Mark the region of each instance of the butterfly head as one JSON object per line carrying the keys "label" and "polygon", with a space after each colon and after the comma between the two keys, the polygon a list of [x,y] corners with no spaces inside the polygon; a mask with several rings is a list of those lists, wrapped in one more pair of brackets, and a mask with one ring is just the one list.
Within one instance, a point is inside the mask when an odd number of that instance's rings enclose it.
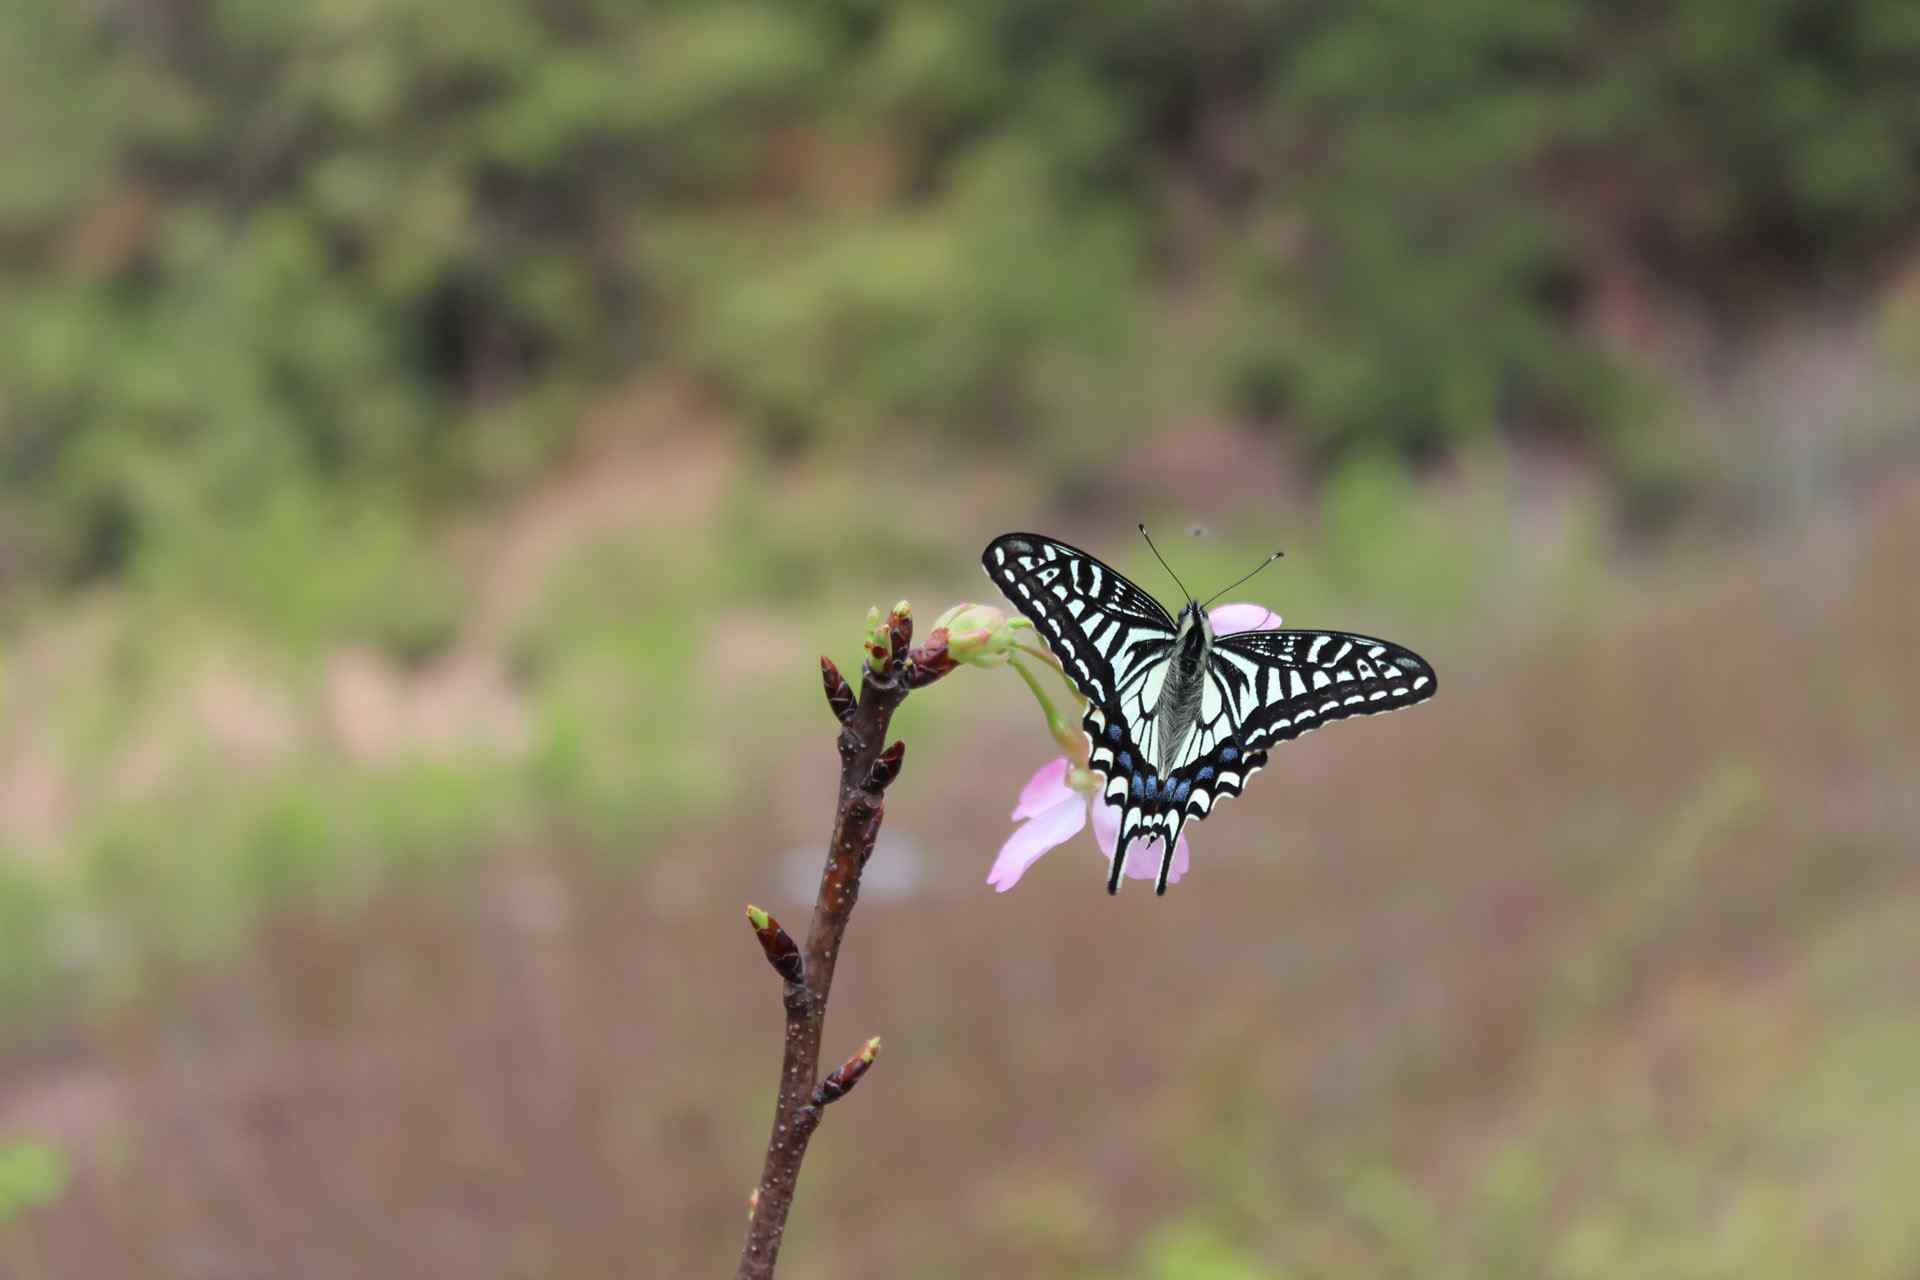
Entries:
{"label": "butterfly head", "polygon": [[1211,642],[1212,637],[1211,628],[1204,609],[1197,599],[1191,599],[1181,609],[1176,621],[1176,642],[1181,655],[1195,658],[1199,657]]}

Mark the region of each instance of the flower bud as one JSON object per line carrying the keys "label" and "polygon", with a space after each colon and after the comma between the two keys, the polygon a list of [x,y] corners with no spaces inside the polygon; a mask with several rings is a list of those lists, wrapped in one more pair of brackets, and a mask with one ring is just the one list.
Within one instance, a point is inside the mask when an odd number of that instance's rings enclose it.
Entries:
{"label": "flower bud", "polygon": [[890,626],[876,606],[869,609],[866,621],[866,634],[864,644],[870,665],[875,672],[883,672],[890,661],[892,652]]}
{"label": "flower bud", "polygon": [[888,642],[890,654],[903,662],[911,646],[913,628],[909,602],[901,600],[896,605],[886,620]]}
{"label": "flower bud", "polygon": [[844,723],[853,717],[856,707],[855,696],[847,682],[829,658],[822,656],[820,660],[825,694],[830,706],[837,719]]}
{"label": "flower bud", "polygon": [[1009,618],[1004,611],[990,605],[964,604],[951,607],[935,621],[935,632],[946,631],[946,650],[954,662],[985,668],[1005,666],[1020,631],[1032,628],[1025,618]]}
{"label": "flower bud", "polygon": [[812,1100],[816,1105],[823,1106],[836,1101],[850,1091],[871,1066],[880,1049],[881,1039],[877,1036],[868,1040],[859,1051],[830,1073],[815,1089]]}
{"label": "flower bud", "polygon": [[908,688],[922,688],[956,669],[958,665],[947,651],[948,634],[943,628],[935,628],[924,643],[910,652],[906,672]]}
{"label": "flower bud", "polygon": [[750,904],[746,910],[750,925],[754,930],[770,964],[783,979],[791,984],[801,982],[804,972],[803,956],[798,946],[784,928],[768,912]]}
{"label": "flower bud", "polygon": [[875,759],[869,770],[865,785],[868,791],[884,791],[898,776],[903,763],[905,747],[903,741],[896,741]]}

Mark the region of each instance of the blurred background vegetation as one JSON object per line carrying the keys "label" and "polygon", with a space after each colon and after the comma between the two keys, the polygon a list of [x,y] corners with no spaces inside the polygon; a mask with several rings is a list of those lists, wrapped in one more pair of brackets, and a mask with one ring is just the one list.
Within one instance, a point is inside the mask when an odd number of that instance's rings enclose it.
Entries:
{"label": "blurred background vegetation", "polygon": [[1129,536],[1136,518],[1212,529],[1172,553],[1189,582],[1227,582],[1278,539],[1291,555],[1247,591],[1297,622],[1393,634],[1434,659],[1448,687],[1433,705],[1289,747],[1260,788],[1196,833],[1195,874],[1166,900],[1100,901],[1092,846],[1057,854],[1004,899],[980,885],[1020,780],[1050,752],[1016,682],[969,671],[908,704],[909,754],[829,1037],[887,1036],[888,1058],[817,1144],[782,1267],[795,1277],[1912,1276],[1920,1265],[1920,952],[1920,739],[1920,399],[1920,9],[1905,0],[1392,0],[1101,4],[508,0],[14,0],[0,24],[0,1266],[20,1276],[724,1275],[764,1136],[777,1043],[775,999],[737,912],[751,898],[797,921],[810,899],[834,767],[812,659],[852,660],[866,605],[991,597],[974,558],[1005,527],[1055,530],[1156,582]]}

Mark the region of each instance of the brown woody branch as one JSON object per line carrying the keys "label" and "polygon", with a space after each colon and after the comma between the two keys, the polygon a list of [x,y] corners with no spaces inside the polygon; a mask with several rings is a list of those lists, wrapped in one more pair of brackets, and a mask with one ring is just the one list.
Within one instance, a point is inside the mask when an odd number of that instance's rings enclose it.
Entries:
{"label": "brown woody branch", "polygon": [[909,651],[913,624],[903,603],[868,640],[869,661],[857,699],[830,660],[821,660],[826,697],[841,726],[838,741],[841,769],[835,818],[824,870],[804,950],[788,958],[793,942],[765,912],[749,913],[770,961],[782,976],[785,1017],[784,1051],[774,1119],[761,1178],[751,1200],[749,1231],[736,1274],[737,1280],[767,1280],[773,1275],[799,1172],[809,1143],[826,1106],[844,1095],[870,1066],[880,1046],[876,1037],[824,1079],[820,1078],[820,1050],[829,994],[843,939],[884,814],[884,791],[900,773],[905,744],[884,745],[891,718],[912,688],[922,687],[954,668],[942,645]]}

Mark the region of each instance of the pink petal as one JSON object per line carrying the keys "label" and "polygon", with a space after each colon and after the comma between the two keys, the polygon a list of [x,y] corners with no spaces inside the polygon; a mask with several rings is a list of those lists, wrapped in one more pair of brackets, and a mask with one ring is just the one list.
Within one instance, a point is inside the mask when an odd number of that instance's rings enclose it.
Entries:
{"label": "pink petal", "polygon": [[1070,761],[1064,756],[1050,761],[1039,768],[1023,787],[1011,816],[1016,822],[1027,819],[1056,805],[1066,798],[1075,794],[1066,782]]}
{"label": "pink petal", "polygon": [[1096,794],[1092,800],[1092,827],[1097,846],[1104,857],[1111,858],[1117,843],[1120,819],[1120,810],[1107,802],[1102,794]]}
{"label": "pink petal", "polygon": [[1273,629],[1281,626],[1281,616],[1264,606],[1250,603],[1234,603],[1216,607],[1209,611],[1209,622],[1217,636],[1244,631]]}
{"label": "pink petal", "polygon": [[1082,798],[1069,790],[1066,799],[1037,813],[1014,831],[1003,844],[987,878],[987,883],[1001,893],[1011,889],[1030,866],[1049,850],[1071,838],[1086,823],[1086,812]]}
{"label": "pink petal", "polygon": [[[1162,845],[1161,840],[1157,835],[1135,843],[1129,850],[1125,875],[1131,879],[1153,880],[1158,876]],[[1168,884],[1177,883],[1189,869],[1190,849],[1184,832],[1176,841],[1173,861],[1169,870]]]}
{"label": "pink petal", "polygon": [[1186,874],[1190,867],[1190,848],[1184,831],[1176,841],[1173,861],[1169,870],[1168,884],[1176,883]]}

